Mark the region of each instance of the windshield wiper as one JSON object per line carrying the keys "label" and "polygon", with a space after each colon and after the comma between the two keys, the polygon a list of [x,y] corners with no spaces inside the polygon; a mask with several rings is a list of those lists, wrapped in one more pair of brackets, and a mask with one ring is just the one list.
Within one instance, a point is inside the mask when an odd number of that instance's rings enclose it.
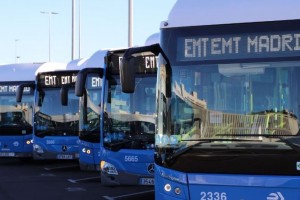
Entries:
{"label": "windshield wiper", "polygon": [[[207,143],[220,141],[224,142],[229,141],[254,141],[256,142],[261,140],[252,140],[246,139],[230,138],[203,138],[201,139],[190,139],[180,140],[183,141],[200,141],[202,142],[203,140],[203,143]],[[233,136],[230,134],[226,134],[226,136]],[[219,134],[215,135],[218,136],[219,136]],[[237,135],[232,135],[235,136]]]}
{"label": "windshield wiper", "polygon": [[105,144],[113,151],[118,151],[123,147],[127,144],[126,148],[135,149],[146,149],[150,148],[149,145],[153,144],[153,148],[154,146],[154,135],[153,138],[146,135],[134,135],[136,136],[127,137],[123,139],[118,141],[113,141]]}
{"label": "windshield wiper", "polygon": [[[169,156],[166,157],[165,162],[170,162],[179,156],[183,154],[189,150],[193,148],[193,147],[203,143],[208,143],[211,141],[200,141],[192,145],[185,147],[185,145],[180,148],[174,153]],[[190,140],[186,140],[184,141],[188,141]]]}
{"label": "windshield wiper", "polygon": [[52,133],[55,131],[51,129],[52,130],[47,130],[41,131],[37,130],[35,131],[35,135],[37,135],[39,137],[44,137],[48,135],[54,135]]}
{"label": "windshield wiper", "polygon": [[95,135],[96,134],[100,135],[100,127],[93,127],[95,128],[85,130],[81,130],[81,133],[79,133],[83,136]]}
{"label": "windshield wiper", "polygon": [[279,141],[283,142],[294,150],[298,152],[299,154],[300,152],[300,136],[293,136],[295,137],[290,137],[286,138],[282,137],[279,137]]}
{"label": "windshield wiper", "polygon": [[[223,137],[225,136],[240,137],[258,137],[273,138],[279,138],[283,136],[283,135],[275,134],[241,134],[237,133],[239,134],[216,134],[215,136]],[[285,137],[292,136],[296,136],[293,134],[286,134],[288,135],[284,135]],[[234,139],[233,137],[232,139]]]}
{"label": "windshield wiper", "polygon": [[170,162],[179,156],[183,154],[194,147],[200,144],[209,143],[218,141],[222,142],[233,141],[238,141],[249,142],[253,141],[258,142],[260,140],[249,140],[245,139],[225,138],[204,138],[203,139],[199,139],[183,140],[180,141],[194,141],[197,143],[187,146],[188,147],[183,146],[176,151],[176,152],[166,158],[166,162]]}
{"label": "windshield wiper", "polygon": [[300,153],[300,136],[298,136],[291,134],[286,135],[270,134],[218,134],[215,136],[231,136],[248,137],[257,137],[274,138],[278,138],[279,140],[279,141],[283,142],[287,145],[289,146],[296,151]]}
{"label": "windshield wiper", "polygon": [[4,124],[0,124],[0,127],[19,127],[23,125],[16,123],[2,123]]}
{"label": "windshield wiper", "polygon": [[128,140],[126,139],[118,142],[110,143],[106,143],[106,145],[111,149],[109,150],[115,151],[119,151],[123,146],[124,145],[128,143],[132,142],[132,140]]}
{"label": "windshield wiper", "polygon": [[37,130],[35,131],[35,135],[40,136],[38,137],[53,136],[79,136],[78,130],[74,131],[73,128],[59,128],[55,127],[55,128],[52,127],[51,129],[49,126],[47,130]]}

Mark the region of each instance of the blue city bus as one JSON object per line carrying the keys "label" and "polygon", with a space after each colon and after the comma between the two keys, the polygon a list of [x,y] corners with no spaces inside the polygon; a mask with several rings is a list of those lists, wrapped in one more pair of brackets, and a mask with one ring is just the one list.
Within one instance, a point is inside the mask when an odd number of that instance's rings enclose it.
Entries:
{"label": "blue city bus", "polygon": [[[79,149],[79,161],[80,169],[84,171],[100,171],[100,128],[100,115],[101,95],[106,95],[102,93],[102,79],[104,67],[104,60],[108,53],[108,50],[100,50],[96,52],[85,62],[84,67],[80,73],[80,77],[83,77],[82,83],[78,82],[77,87],[79,92],[78,96],[81,96],[80,101],[80,116],[81,120],[79,122],[80,131],[79,132],[80,145]],[[156,33],[149,36],[144,44],[147,45],[157,43],[159,38],[159,33]],[[119,49],[121,51],[125,50]]]}
{"label": "blue city bus", "polygon": [[0,157],[11,157],[28,158],[32,158],[32,142],[31,144],[32,137],[33,125],[32,121],[33,109],[34,95],[32,87],[28,87],[24,88],[24,95],[22,103],[16,103],[16,92],[18,85],[23,83],[30,84],[34,85],[35,75],[35,70],[43,63],[19,63],[13,64],[0,65],[1,74],[0,75]]}
{"label": "blue city bus", "polygon": [[[101,182],[104,185],[154,185],[154,166],[153,162],[154,146],[155,118],[155,98],[156,76],[156,57],[152,55],[140,55],[135,65],[135,69],[134,74],[136,91],[131,94],[121,93],[119,64],[125,51],[124,49],[98,51],[90,58],[87,61],[85,66],[96,66],[88,63],[98,63],[103,68],[88,68],[81,70],[78,74],[78,78],[76,84],[76,95],[81,96],[80,101],[80,113],[85,113],[80,119],[80,135],[82,147],[80,154],[81,155],[91,159],[82,159],[82,162],[94,169],[96,164],[100,164]],[[99,76],[101,82],[95,77]],[[100,132],[100,138],[96,137]]]}
{"label": "blue city bus", "polygon": [[75,85],[77,74],[84,62],[83,58],[82,60],[71,61],[69,64],[59,63],[49,63],[38,68],[36,72],[35,102],[34,111],[33,156],[35,160],[44,159],[74,160],[78,159],[79,144],[78,126],[79,128],[79,99],[75,95]]}
{"label": "blue city bus", "polygon": [[[155,144],[155,199],[166,199],[234,200],[239,199],[255,200],[259,199],[276,200],[290,200],[300,199],[300,140],[299,136],[300,96],[300,24],[299,1],[243,1],[243,5],[239,2],[230,0],[226,1],[203,2],[196,0],[178,0],[171,11],[167,21],[161,23],[161,34],[160,45],[129,49],[122,62],[122,71],[130,71],[135,60],[131,53],[151,51],[159,56],[159,62],[156,97],[157,101],[157,114]],[[130,73],[121,73],[122,91],[130,93],[135,90],[130,83],[131,79]],[[255,10],[264,11],[258,14]]]}
{"label": "blue city bus", "polygon": [[86,171],[100,171],[100,165],[99,167],[100,159],[100,109],[101,105],[103,68],[104,64],[104,58],[107,53],[107,50],[101,50],[94,53],[91,57],[87,59],[83,69],[78,73],[78,77],[77,82],[75,85],[75,94],[79,96],[79,152],[79,165],[81,170]]}

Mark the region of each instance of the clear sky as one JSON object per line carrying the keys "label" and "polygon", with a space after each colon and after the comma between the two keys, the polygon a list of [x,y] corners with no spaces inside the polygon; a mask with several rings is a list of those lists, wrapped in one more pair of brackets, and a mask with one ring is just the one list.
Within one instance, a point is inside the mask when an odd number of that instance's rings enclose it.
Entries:
{"label": "clear sky", "polygon": [[[72,40],[71,36],[72,26],[72,0],[0,0],[0,64],[32,62],[41,62],[48,61],[49,57],[49,15],[40,13],[46,11],[56,12],[59,14],[51,15],[50,26],[51,24],[51,61],[56,62],[69,62],[71,59],[71,44]],[[75,58],[79,57],[79,33],[78,29],[79,25],[78,14],[80,1],[80,58],[88,57],[99,49],[127,47],[128,43],[128,0],[75,0],[77,17],[76,22],[77,29],[75,33]],[[148,36],[159,31],[160,22],[167,19],[169,11],[177,0],[133,0],[133,46],[143,45]]]}

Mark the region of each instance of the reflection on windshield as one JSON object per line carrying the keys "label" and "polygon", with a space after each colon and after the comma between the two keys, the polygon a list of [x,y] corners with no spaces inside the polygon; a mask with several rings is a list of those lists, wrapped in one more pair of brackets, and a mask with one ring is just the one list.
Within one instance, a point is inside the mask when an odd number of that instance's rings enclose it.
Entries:
{"label": "reflection on windshield", "polygon": [[46,89],[42,92],[39,92],[39,102],[41,102],[41,105],[35,108],[35,114],[34,118],[35,122],[35,134],[40,137],[52,135],[68,136],[72,135],[74,136],[78,136],[78,126],[79,116],[78,112],[79,102],[78,98],[74,95],[74,89],[69,89],[68,105],[66,106],[61,105],[60,98],[60,88],[55,88],[53,89]]}
{"label": "reflection on windshield", "polygon": [[32,134],[32,114],[33,110],[32,108],[33,100],[33,96],[31,95],[24,95],[22,103],[16,103],[15,95],[5,95],[1,96],[0,97],[0,131],[1,135],[17,135]]}
{"label": "reflection on windshield", "polygon": [[87,88],[85,93],[83,97],[80,98],[80,113],[81,111],[80,118],[81,116],[80,123],[80,134],[79,136],[81,140],[92,142],[99,142],[100,140],[100,116],[101,88]]}
{"label": "reflection on windshield", "polygon": [[[300,80],[298,76],[300,72],[300,63],[296,62],[281,62],[279,63],[261,63],[235,64],[200,66],[178,67],[173,68],[173,74],[172,97],[169,102],[171,114],[169,119],[166,115],[163,120],[171,119],[171,132],[167,135],[158,134],[155,142],[159,145],[176,144],[181,141],[185,143],[190,140],[194,140],[206,138],[235,138],[265,140],[266,137],[285,136],[297,135],[299,131],[299,123],[298,119],[300,110],[299,104],[300,100]],[[158,131],[165,130],[160,123]],[[168,103],[161,102],[161,104],[167,105]]]}
{"label": "reflection on windshield", "polygon": [[153,77],[139,78],[136,79],[136,85],[135,92],[131,94],[122,93],[120,84],[112,84],[115,80],[110,82],[109,98],[106,104],[105,111],[105,133],[104,142],[107,147],[111,147],[112,149],[116,146],[119,148],[147,149],[154,148],[155,120],[155,94],[156,78],[154,75]]}

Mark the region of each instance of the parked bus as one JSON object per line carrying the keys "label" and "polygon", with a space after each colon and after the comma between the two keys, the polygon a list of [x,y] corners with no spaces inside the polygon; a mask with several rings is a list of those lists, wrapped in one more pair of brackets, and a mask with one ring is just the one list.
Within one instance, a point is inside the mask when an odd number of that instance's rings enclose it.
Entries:
{"label": "parked bus", "polygon": [[79,112],[78,114],[79,106],[79,99],[75,95],[75,83],[78,71],[80,70],[84,60],[76,60],[78,61],[73,61],[67,64],[57,63],[47,63],[47,65],[43,65],[37,69],[36,74],[35,104],[34,113],[34,123],[33,146],[33,159],[78,159],[78,153],[79,139],[78,130]]}
{"label": "parked bus", "polygon": [[79,72],[77,82],[75,85],[75,94],[80,96],[79,105],[79,165],[81,170],[86,171],[100,171],[100,165],[99,167],[100,157],[100,113],[102,91],[102,82],[104,62],[104,58],[107,52],[108,51],[98,51],[91,56],[91,57],[87,59],[83,69]]}
{"label": "parked bus", "polygon": [[[156,70],[156,57],[151,55],[141,55],[135,64],[135,71],[134,71],[136,91],[132,94],[121,93],[119,64],[124,54],[124,49],[117,50],[99,51],[86,61],[86,66],[97,66],[89,63],[96,63],[103,68],[88,68],[81,70],[78,74],[78,80],[76,83],[76,94],[80,97],[81,113],[84,113],[80,120],[80,136],[82,147],[80,154],[86,155],[86,159],[90,156],[89,162],[82,159],[81,166],[85,161],[85,165],[95,169],[95,165],[100,165],[101,177],[101,183],[104,185],[154,185],[153,175],[154,133],[155,126],[154,122],[155,104]],[[95,75],[100,77],[100,79],[96,79]],[[100,139],[98,137],[100,132]]]}
{"label": "parked bus", "polygon": [[[109,50],[104,50],[100,50],[90,57],[84,66],[85,68],[80,73],[80,77],[83,77],[82,83],[78,82],[77,86],[78,90],[78,96],[81,96],[80,101],[80,118],[83,119],[79,121],[80,130],[79,132],[80,144],[79,159],[80,169],[84,171],[100,171],[100,128],[100,107],[101,95],[106,95],[102,93],[102,78],[103,74],[104,66],[106,66],[104,62],[105,57],[109,54]],[[149,36],[146,41],[145,45],[153,44],[159,42],[159,33],[156,33]],[[125,49],[120,49],[119,49],[121,53]],[[116,51],[117,49],[113,50],[110,50],[112,52]]]}
{"label": "parked bus", "polygon": [[[171,11],[167,21],[161,23],[161,45],[154,45],[139,49],[134,47],[123,59],[122,70],[130,70],[135,59],[132,53],[149,51],[160,55],[157,84],[157,114],[155,144],[155,199],[187,199],[216,200],[245,199],[250,200],[265,199],[269,200],[278,199],[300,199],[300,154],[299,121],[300,111],[299,107],[300,97],[300,16],[298,9],[300,2],[290,0],[284,1],[223,1],[205,2],[194,0],[178,0]],[[133,91],[130,74],[123,74],[122,90],[129,93]]]}
{"label": "parked bus", "polygon": [[24,83],[33,85],[35,78],[34,74],[36,70],[42,63],[21,63],[15,64],[0,65],[1,74],[0,75],[0,157],[9,157],[32,158],[32,142],[31,144],[32,136],[32,120],[34,96],[32,87],[26,87],[24,91],[24,97],[22,103],[16,103],[16,91],[19,84]]}

